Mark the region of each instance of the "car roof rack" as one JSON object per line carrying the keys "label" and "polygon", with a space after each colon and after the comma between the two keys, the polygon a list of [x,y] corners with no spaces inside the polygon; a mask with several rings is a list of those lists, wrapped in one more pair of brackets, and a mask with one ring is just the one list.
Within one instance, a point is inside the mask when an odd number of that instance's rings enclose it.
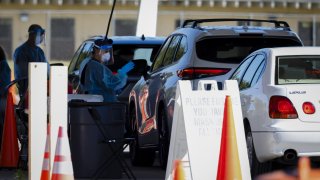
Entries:
{"label": "car roof rack", "polygon": [[284,21],[270,20],[251,19],[246,19],[228,18],[220,18],[218,19],[191,19],[185,20],[181,27],[182,28],[188,27],[193,28],[195,28],[199,26],[197,25],[201,23],[214,22],[225,22],[229,21],[240,22],[264,22],[271,23],[275,25],[275,28],[282,28],[285,30],[290,30],[290,27],[288,23]]}

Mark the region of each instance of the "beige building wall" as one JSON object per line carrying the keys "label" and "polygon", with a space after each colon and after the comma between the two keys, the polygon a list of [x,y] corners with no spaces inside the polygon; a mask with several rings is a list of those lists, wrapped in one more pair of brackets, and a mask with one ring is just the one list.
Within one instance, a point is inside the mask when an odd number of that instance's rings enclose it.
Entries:
{"label": "beige building wall", "polygon": [[[1,5],[0,10],[0,18],[12,18],[12,36],[12,51],[27,39],[27,30],[30,24],[36,23],[42,25],[46,30],[46,46],[43,47],[48,58],[50,61],[50,51],[54,50],[59,52],[59,49],[50,49],[50,20],[53,18],[73,18],[75,23],[74,39],[75,43],[74,50],[87,38],[94,35],[105,35],[111,7],[109,6],[103,6],[99,7],[95,6],[74,5],[71,7],[63,7],[49,6],[45,8],[41,7],[33,8],[29,5],[19,6],[11,6],[5,7]],[[190,8],[180,7],[164,6],[159,8],[157,23],[157,36],[166,36],[176,29],[176,24],[179,20],[205,18],[239,18],[274,19],[287,21],[293,29],[291,30],[298,32],[298,22],[301,21],[320,22],[320,11],[314,10],[300,10],[292,8],[285,9],[283,8],[276,9],[264,8],[241,8],[201,7],[188,7]],[[109,36],[113,36],[115,33],[115,19],[123,19],[138,20],[138,6],[122,6],[120,7],[116,7],[115,11],[109,32]],[[234,25],[234,23],[219,23],[225,25]],[[27,16],[27,19],[21,19],[23,15]]]}

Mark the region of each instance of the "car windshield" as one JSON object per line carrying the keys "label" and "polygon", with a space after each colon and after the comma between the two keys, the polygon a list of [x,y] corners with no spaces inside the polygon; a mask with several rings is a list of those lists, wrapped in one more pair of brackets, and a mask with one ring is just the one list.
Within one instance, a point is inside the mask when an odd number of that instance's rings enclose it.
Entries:
{"label": "car windshield", "polygon": [[233,37],[227,38],[229,37],[217,38],[208,38],[200,40],[196,44],[196,48],[197,56],[201,59],[208,61],[222,63],[227,63],[238,64],[249,54],[261,48],[274,47],[300,46],[303,46],[299,41],[292,39],[285,38],[281,39],[279,37],[275,38],[269,37],[259,37],[255,36],[253,37]]}
{"label": "car windshield", "polygon": [[277,59],[276,74],[276,84],[280,84],[278,85],[285,84],[319,84],[320,82],[320,56],[280,56],[275,59]]}

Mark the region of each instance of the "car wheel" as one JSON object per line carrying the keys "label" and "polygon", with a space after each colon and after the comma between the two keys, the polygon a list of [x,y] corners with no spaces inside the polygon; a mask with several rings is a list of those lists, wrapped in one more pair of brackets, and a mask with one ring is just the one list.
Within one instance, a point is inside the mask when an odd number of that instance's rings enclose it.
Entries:
{"label": "car wheel", "polygon": [[164,109],[161,109],[158,116],[159,119],[157,119],[161,122],[161,126],[159,130],[159,156],[160,166],[164,169],[166,169],[168,159],[169,145],[170,144],[169,137],[169,133],[168,129],[167,122],[166,114]]}
{"label": "car wheel", "polygon": [[271,171],[272,167],[272,162],[268,162],[260,163],[256,156],[255,148],[254,147],[253,138],[251,130],[249,126],[246,126],[245,129],[246,140],[247,146],[248,155],[249,163],[251,171],[251,177],[253,178],[260,174],[262,174]]}
{"label": "car wheel", "polygon": [[130,148],[130,157],[132,165],[137,166],[150,166],[153,164],[155,157],[155,151],[152,149],[141,149],[139,146],[138,130],[137,129],[135,123],[136,121],[136,117],[135,108],[132,108],[130,112],[130,122],[132,123],[131,127],[133,128],[133,134],[134,140],[131,144],[130,142],[129,150]]}

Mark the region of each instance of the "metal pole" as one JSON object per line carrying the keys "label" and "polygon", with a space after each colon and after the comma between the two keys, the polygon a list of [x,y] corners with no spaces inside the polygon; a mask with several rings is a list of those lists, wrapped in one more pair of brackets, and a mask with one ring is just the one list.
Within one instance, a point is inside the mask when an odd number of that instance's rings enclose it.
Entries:
{"label": "metal pole", "polygon": [[116,2],[116,0],[113,0],[113,3],[111,13],[109,17],[109,19],[107,28],[105,36],[105,40],[109,39],[107,38],[108,34],[111,21],[112,17]]}

